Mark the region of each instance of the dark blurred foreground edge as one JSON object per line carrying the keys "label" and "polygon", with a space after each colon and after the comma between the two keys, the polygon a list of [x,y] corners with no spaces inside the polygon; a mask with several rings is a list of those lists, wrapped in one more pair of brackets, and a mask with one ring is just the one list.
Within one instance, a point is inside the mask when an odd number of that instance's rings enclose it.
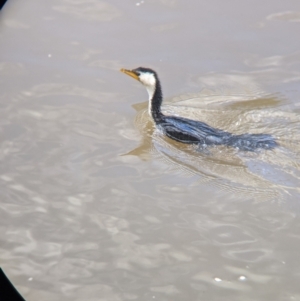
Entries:
{"label": "dark blurred foreground edge", "polygon": [[4,273],[0,267],[0,300],[7,301],[25,301],[25,300],[18,292],[14,287]]}
{"label": "dark blurred foreground edge", "polygon": [[2,9],[7,0],[0,0],[0,11]]}

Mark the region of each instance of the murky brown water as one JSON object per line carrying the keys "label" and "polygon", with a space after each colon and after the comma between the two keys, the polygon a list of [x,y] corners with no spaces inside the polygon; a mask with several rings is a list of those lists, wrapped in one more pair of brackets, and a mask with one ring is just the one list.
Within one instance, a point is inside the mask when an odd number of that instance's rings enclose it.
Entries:
{"label": "murky brown water", "polygon": [[[0,265],[24,297],[28,300],[179,300],[300,300],[300,265],[299,261],[300,233],[299,187],[300,175],[300,70],[300,1],[220,1],[147,0],[141,1],[104,1],[89,0],[22,1],[10,0],[0,13],[0,84],[1,182],[0,217],[1,232],[0,251]],[[164,108],[166,112],[204,121],[214,126],[236,133],[271,133],[279,139],[280,147],[274,150],[249,153],[218,146],[204,153],[157,135],[147,113],[146,92],[141,85],[119,72],[120,67],[133,68],[139,66],[152,67],[159,73],[166,98]]]}

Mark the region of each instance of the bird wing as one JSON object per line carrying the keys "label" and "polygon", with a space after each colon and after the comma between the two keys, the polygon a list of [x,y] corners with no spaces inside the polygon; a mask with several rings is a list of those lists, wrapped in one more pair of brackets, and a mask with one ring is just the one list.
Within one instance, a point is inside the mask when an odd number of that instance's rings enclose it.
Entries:
{"label": "bird wing", "polygon": [[172,117],[165,116],[163,121],[162,126],[167,136],[171,138],[182,142],[189,143],[215,144],[221,144],[226,137],[231,134],[224,131],[214,128],[203,122],[191,120],[186,118],[176,117],[172,116]]}

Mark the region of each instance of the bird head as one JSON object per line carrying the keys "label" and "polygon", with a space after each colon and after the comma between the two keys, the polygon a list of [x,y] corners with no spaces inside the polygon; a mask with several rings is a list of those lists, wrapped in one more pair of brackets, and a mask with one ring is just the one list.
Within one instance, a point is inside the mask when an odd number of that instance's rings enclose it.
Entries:
{"label": "bird head", "polygon": [[130,76],[139,81],[145,86],[148,88],[154,88],[156,84],[157,80],[157,75],[155,71],[149,68],[139,67],[137,68],[132,70],[122,69],[120,71]]}

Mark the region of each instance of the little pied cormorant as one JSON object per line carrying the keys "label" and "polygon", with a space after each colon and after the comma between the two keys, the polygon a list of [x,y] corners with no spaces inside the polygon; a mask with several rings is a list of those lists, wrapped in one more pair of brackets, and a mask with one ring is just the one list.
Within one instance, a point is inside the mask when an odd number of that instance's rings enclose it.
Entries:
{"label": "little pied cormorant", "polygon": [[186,118],[174,116],[167,116],[162,113],[161,106],[163,99],[161,85],[157,73],[153,70],[149,68],[140,67],[132,70],[121,69],[122,72],[141,82],[147,89],[149,96],[149,113],[152,117],[157,128],[170,138],[183,143],[202,145],[226,145],[238,148],[242,150],[253,151],[258,148],[267,149],[272,149],[278,145],[274,137],[268,134],[247,134],[235,135],[219,129],[214,128],[203,122],[193,120]]}

